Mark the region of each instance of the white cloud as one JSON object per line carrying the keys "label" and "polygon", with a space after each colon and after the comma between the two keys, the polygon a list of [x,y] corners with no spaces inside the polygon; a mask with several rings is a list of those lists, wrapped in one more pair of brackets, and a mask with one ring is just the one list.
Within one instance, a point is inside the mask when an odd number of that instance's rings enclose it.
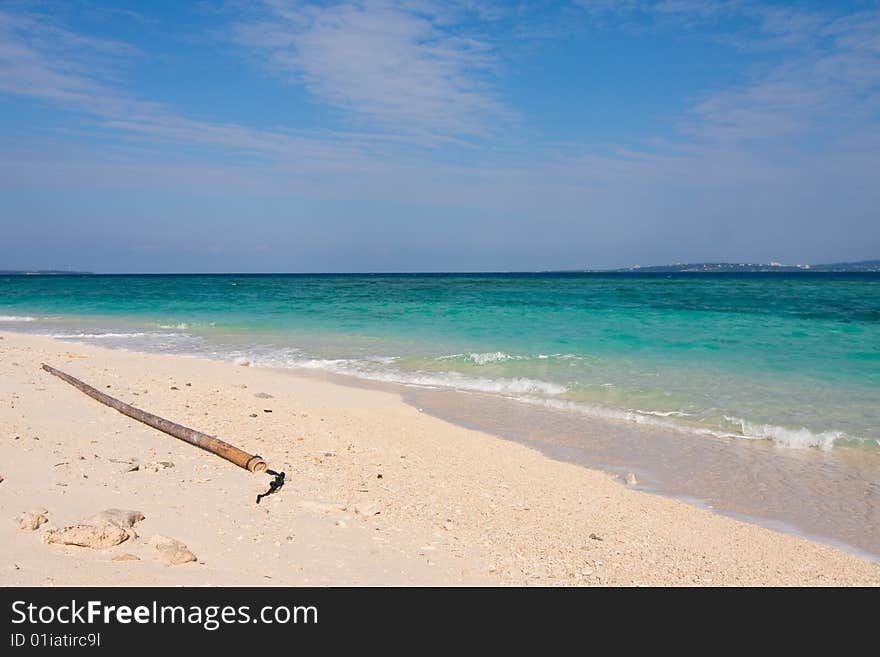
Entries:
{"label": "white cloud", "polygon": [[144,102],[133,102],[110,88],[100,78],[112,78],[112,69],[127,58],[139,54],[137,49],[123,42],[95,38],[67,30],[55,24],[46,16],[30,14],[16,14],[0,11],[0,92],[29,97],[62,105],[68,108],[102,116],[129,115],[134,111],[153,111],[156,105]]}
{"label": "white cloud", "polygon": [[[781,12],[774,9],[764,15],[760,30],[769,34],[768,39],[783,50],[774,63],[766,66],[741,85],[709,96],[696,105],[689,119],[689,131],[709,138],[733,141],[763,140],[767,142],[791,138],[837,139],[849,134],[878,134],[877,112],[880,107],[880,41],[877,36],[880,25],[880,12],[865,12],[856,20]],[[794,43],[800,44],[796,50],[786,50]]]}
{"label": "white cloud", "polygon": [[511,114],[496,97],[488,78],[496,62],[492,46],[484,36],[467,33],[460,21],[462,9],[429,2],[403,3],[391,1],[345,2],[326,5],[272,0],[265,3],[266,11],[262,18],[237,25],[237,41],[257,51],[279,76],[302,84],[316,98],[350,114],[364,124],[386,130],[438,137],[481,136],[489,133],[494,122]]}
{"label": "white cloud", "polygon": [[373,149],[406,142],[397,136],[338,132],[297,133],[292,131],[260,129],[244,125],[203,121],[183,116],[164,104],[139,98],[121,90],[107,71],[139,52],[125,43],[99,40],[63,29],[46,17],[27,14],[12,14],[0,11],[0,92],[34,99],[92,118],[91,124],[79,126],[96,134],[111,133],[124,141],[148,142],[157,149],[165,144],[182,150],[192,146],[211,148],[216,152],[252,153],[276,161],[297,158],[307,159],[318,170],[328,163],[359,161]]}
{"label": "white cloud", "polygon": [[762,148],[770,154],[777,145],[802,140],[817,142],[850,141],[855,133],[864,138],[877,134],[880,103],[880,11],[873,9],[854,13],[834,4],[811,9],[803,5],[749,0],[577,0],[589,17],[602,16],[607,27],[609,14],[618,28],[698,34],[702,39],[709,35],[721,46],[733,48],[732,56],[742,56],[741,82],[702,95],[678,121],[684,138],[709,147],[722,142],[729,148]]}

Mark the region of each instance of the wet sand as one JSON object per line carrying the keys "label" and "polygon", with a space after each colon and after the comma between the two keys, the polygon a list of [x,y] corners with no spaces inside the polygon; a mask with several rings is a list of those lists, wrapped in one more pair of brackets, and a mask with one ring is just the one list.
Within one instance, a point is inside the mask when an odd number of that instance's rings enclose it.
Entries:
{"label": "wet sand", "polygon": [[702,435],[615,420],[587,417],[575,412],[544,408],[490,395],[452,391],[405,389],[400,391],[405,401],[446,420],[521,442],[555,458],[617,474],[635,473],[641,490],[660,493],[723,513],[841,547],[865,558],[880,562],[880,453],[857,448],[837,447],[827,451],[816,448],[785,448],[770,442]]}

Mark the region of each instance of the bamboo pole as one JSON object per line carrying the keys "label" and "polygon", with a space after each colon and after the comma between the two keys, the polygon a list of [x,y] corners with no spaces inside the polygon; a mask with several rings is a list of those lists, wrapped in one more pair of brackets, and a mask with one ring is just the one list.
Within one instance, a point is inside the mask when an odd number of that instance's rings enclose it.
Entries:
{"label": "bamboo pole", "polygon": [[72,385],[94,399],[112,408],[125,415],[200,448],[215,454],[251,472],[266,472],[268,466],[262,458],[256,455],[252,455],[218,438],[173,422],[120,401],[69,375],[46,364],[42,364],[42,369]]}

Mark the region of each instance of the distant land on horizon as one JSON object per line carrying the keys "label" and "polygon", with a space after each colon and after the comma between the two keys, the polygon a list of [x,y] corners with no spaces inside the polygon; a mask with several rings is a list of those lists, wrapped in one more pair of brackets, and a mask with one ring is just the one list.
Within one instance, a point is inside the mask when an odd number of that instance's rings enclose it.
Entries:
{"label": "distant land on horizon", "polygon": [[609,271],[619,273],[694,273],[698,272],[715,273],[741,272],[746,273],[775,272],[843,272],[857,273],[868,272],[880,272],[880,259],[854,262],[847,262],[823,264],[808,264],[786,265],[775,261],[768,264],[742,263],[681,263],[653,266],[635,266],[610,270],[594,270],[597,271]]}
{"label": "distant land on horizon", "polygon": [[[822,264],[804,264],[788,265],[776,262],[766,263],[681,263],[648,266],[636,265],[630,267],[610,269],[546,270],[539,273],[551,273],[555,271],[567,273],[747,273],[780,273],[803,272],[838,273],[880,273],[880,259],[863,261]],[[86,271],[60,270],[0,270],[0,276],[52,276],[115,275],[120,274],[102,274]],[[227,272],[227,274],[247,274],[250,272]],[[480,273],[478,272],[442,272],[451,274],[458,273]],[[527,273],[525,272],[504,272],[508,273]],[[192,275],[200,275],[197,271]],[[384,272],[389,274],[398,272]]]}

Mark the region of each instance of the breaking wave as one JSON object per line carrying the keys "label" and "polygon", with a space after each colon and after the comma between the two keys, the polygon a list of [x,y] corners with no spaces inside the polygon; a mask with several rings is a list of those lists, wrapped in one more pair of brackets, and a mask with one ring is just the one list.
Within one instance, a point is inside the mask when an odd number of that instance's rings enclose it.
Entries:
{"label": "breaking wave", "polygon": [[839,440],[854,440],[843,432],[837,431],[830,431],[815,433],[806,428],[795,429],[769,424],[754,423],[736,418],[728,418],[729,420],[738,422],[742,428],[742,434],[745,438],[771,440],[775,445],[788,448],[819,448],[823,450],[830,450]]}
{"label": "breaking wave", "polygon": [[522,360],[523,356],[515,356],[499,351],[495,352],[491,352],[479,353],[475,352],[455,354],[436,358],[441,361],[454,360],[469,362],[478,365],[484,365],[492,363],[501,363],[516,360]]}

